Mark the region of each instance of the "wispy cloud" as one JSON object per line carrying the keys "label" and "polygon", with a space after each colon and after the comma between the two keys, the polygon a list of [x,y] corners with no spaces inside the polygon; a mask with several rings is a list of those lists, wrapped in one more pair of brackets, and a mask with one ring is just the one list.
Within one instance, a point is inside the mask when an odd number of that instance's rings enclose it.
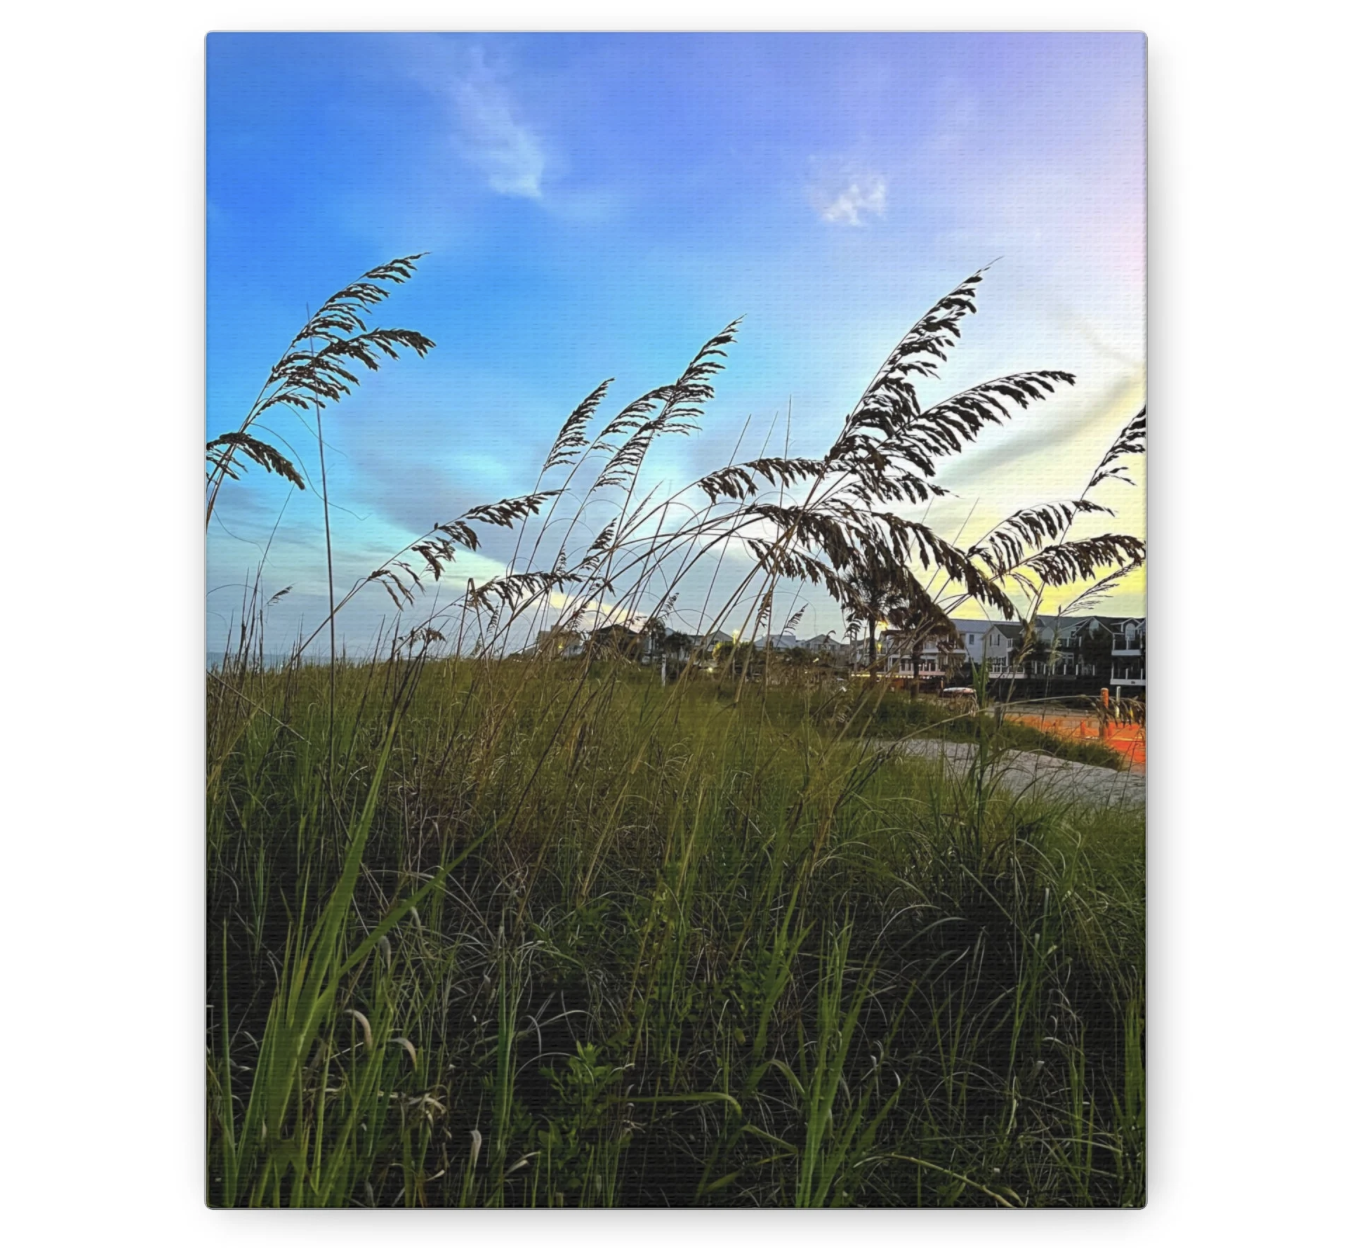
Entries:
{"label": "wispy cloud", "polygon": [[519,119],[517,107],[506,88],[486,62],[481,48],[473,48],[470,54],[467,67],[452,79],[451,89],[459,124],[458,141],[464,156],[485,172],[488,186],[498,194],[540,199],[546,162],[543,148],[536,134]]}
{"label": "wispy cloud", "polygon": [[817,178],[810,188],[810,199],[821,219],[827,223],[859,226],[863,224],[865,215],[883,216],[886,209],[886,180],[883,175],[873,172],[844,171],[833,175]]}

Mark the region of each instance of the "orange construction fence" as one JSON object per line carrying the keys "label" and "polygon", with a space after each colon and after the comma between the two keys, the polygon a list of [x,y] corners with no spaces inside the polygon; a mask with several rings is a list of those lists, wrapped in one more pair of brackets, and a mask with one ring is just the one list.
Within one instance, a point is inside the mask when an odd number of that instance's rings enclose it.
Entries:
{"label": "orange construction fence", "polygon": [[1049,713],[1039,714],[1010,714],[1008,718],[1069,739],[1096,741],[1124,755],[1133,771],[1144,771],[1146,759],[1145,725],[1118,721],[1083,714],[1067,715]]}

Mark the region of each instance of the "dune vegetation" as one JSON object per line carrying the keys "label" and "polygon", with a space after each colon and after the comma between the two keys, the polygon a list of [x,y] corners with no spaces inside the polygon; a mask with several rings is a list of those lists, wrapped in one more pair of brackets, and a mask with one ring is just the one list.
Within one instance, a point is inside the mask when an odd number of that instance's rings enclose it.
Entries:
{"label": "dune vegetation", "polygon": [[[1004,751],[1061,744],[1005,719],[984,679],[972,708],[957,711],[874,680],[822,680],[806,667],[638,663],[593,643],[604,624],[645,635],[682,619],[701,633],[726,624],[748,643],[781,627],[806,591],[858,612],[858,577],[888,585],[908,626],[936,635],[961,603],[1031,620],[1046,587],[1098,593],[1145,557],[1130,534],[1071,535],[1078,517],[1107,510],[1090,496],[1143,449],[1144,414],[1121,431],[1078,499],[1024,510],[964,547],[899,513],[938,495],[938,461],[1073,379],[1061,372],[1012,375],[923,408],[914,383],[933,378],[973,307],[978,274],[940,301],[894,349],[831,444],[815,458],[781,455],[732,463],[672,494],[640,483],[647,450],[660,437],[697,431],[735,326],[709,340],[682,375],[600,421],[605,382],[567,418],[531,492],[440,521],[340,596],[328,565],[329,616],[280,664],[263,658],[266,601],[256,588],[223,660],[207,672],[208,1201],[215,1206],[1128,1206],[1144,1202],[1144,820],[1141,808],[1006,791],[995,782]],[[246,464],[313,486],[261,433],[270,408],[322,421],[370,366],[435,345],[413,331],[366,328],[372,309],[415,270],[414,256],[374,270],[324,304],[285,351],[240,429],[208,444],[208,512]],[[397,606],[396,623],[366,659],[344,659],[335,628],[345,603],[381,586]],[[509,534],[510,570],[482,584],[455,578],[454,557],[495,530]],[[895,748],[912,735],[956,737],[975,746],[969,767],[945,771]],[[542,630],[592,639],[570,658],[532,642]],[[424,586],[456,585],[453,601],[431,607]]]}

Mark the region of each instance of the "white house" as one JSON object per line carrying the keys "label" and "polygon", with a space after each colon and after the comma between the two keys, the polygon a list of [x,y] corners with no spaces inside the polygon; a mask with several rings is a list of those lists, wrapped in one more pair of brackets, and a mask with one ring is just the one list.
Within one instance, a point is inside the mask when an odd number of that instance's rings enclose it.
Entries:
{"label": "white house", "polygon": [[[1039,616],[1035,622],[1036,646],[1030,657],[1024,659],[1023,626],[1017,621],[951,618],[958,638],[925,640],[918,657],[919,675],[925,679],[955,673],[967,666],[986,663],[990,677],[999,680],[1049,678],[1090,683],[1096,687],[1110,687],[1121,695],[1145,690],[1145,617],[1088,616]],[[780,633],[755,644],[761,649],[767,641],[777,650],[794,650],[832,660],[843,660],[864,668],[870,660],[867,639],[849,643],[825,633],[801,641],[792,633]],[[877,635],[878,656],[884,671],[900,678],[912,678],[911,642],[900,629],[887,629]],[[531,651],[543,657],[574,658],[585,654],[588,642],[583,633],[557,628],[541,630]],[[601,640],[609,635],[629,637],[638,648],[641,661],[650,662],[655,648],[653,638],[618,625],[598,632]],[[732,635],[717,629],[694,640],[692,651],[708,658],[717,645],[735,641]]]}
{"label": "white house", "polygon": [[1145,618],[1134,617],[1112,620],[1110,625],[1112,637],[1110,684],[1121,691],[1128,689],[1145,689],[1146,683],[1145,659],[1146,629]]}
{"label": "white house", "polygon": [[[923,646],[918,662],[923,677],[986,662],[992,678],[1016,680],[1041,676],[1096,682],[1122,693],[1145,689],[1145,618],[1094,616],[1042,616],[1035,619],[1036,653],[1024,658],[1023,626],[1017,621],[951,618],[959,639],[958,644],[929,642]],[[912,677],[911,645],[900,631],[891,629],[882,635],[886,669],[901,677]]]}
{"label": "white house", "polygon": [[[918,671],[921,678],[930,678],[959,669],[965,661],[962,633],[959,646],[946,639],[930,638],[924,641],[918,655]],[[888,629],[879,636],[880,657],[885,672],[898,677],[911,679],[913,675],[912,641],[899,630]]]}
{"label": "white house", "polygon": [[[996,676],[1018,678],[1024,673],[1013,661],[1020,647],[1022,627],[1019,623],[998,620],[951,618],[960,640],[956,648],[947,643],[945,648],[954,660],[953,666],[977,665],[987,661],[989,673]],[[895,645],[903,649],[902,637],[896,637]],[[922,655],[926,659],[927,647]]]}
{"label": "white house", "polygon": [[[1038,638],[1049,648],[1049,657],[1032,663],[1033,674],[1091,678],[1120,692],[1145,688],[1145,618],[1091,615],[1086,617],[1045,617],[1037,621]],[[1106,637],[1109,643],[1107,650],[1104,644]]]}

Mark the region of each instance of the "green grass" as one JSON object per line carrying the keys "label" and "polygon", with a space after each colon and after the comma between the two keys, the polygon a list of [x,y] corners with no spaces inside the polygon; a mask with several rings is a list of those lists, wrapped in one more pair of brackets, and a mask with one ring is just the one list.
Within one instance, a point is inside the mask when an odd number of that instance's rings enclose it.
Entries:
{"label": "green grass", "polygon": [[1138,1205],[1144,1200],[1144,832],[1141,812],[1026,801],[912,760],[882,760],[858,738],[936,731],[981,742],[986,760],[1042,734],[986,716],[935,727],[948,707],[862,693],[691,682],[665,688],[639,669],[467,661],[338,665],[330,742],[328,670],[269,671],[234,663],[210,680],[208,708],[209,1202],[218,1205],[806,1205],[935,1206]]}
{"label": "green grass", "polygon": [[[950,703],[927,697],[911,698],[899,691],[881,699],[865,727],[869,735],[879,738],[897,738],[907,736],[932,737],[957,741],[976,740],[979,732],[977,719],[961,712]],[[1000,748],[1040,752],[1062,759],[1118,770],[1124,767],[1125,761],[1119,752],[1088,740],[1073,740],[1040,730],[1028,724],[1002,719],[996,728]],[[993,707],[988,714],[999,710],[1022,711],[1026,705],[1037,711],[1040,705],[1012,703]]]}

